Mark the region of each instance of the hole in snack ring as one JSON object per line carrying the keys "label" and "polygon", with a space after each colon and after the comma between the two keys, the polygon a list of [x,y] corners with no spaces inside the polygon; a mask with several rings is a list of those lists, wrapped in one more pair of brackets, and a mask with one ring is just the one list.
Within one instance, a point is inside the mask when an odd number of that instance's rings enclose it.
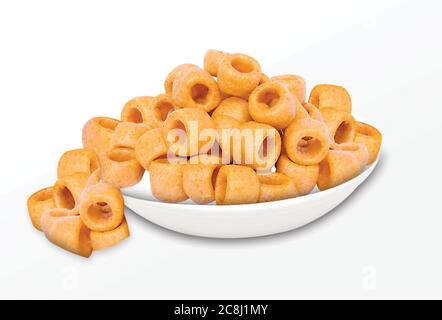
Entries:
{"label": "hole in snack ring", "polygon": [[114,131],[117,125],[118,125],[118,121],[116,121],[109,119],[100,119],[99,121],[99,125],[104,128]]}
{"label": "hole in snack ring", "polygon": [[99,202],[93,204],[89,206],[88,211],[88,216],[92,222],[97,224],[101,224],[111,218],[113,214],[112,210],[108,204],[103,202]]}
{"label": "hole in snack ring", "polygon": [[218,168],[215,168],[212,174],[211,180],[213,188],[215,188],[216,183],[216,179],[217,179],[220,167],[216,167]]}
{"label": "hole in snack ring", "polygon": [[335,142],[339,144],[340,143],[347,142],[351,140],[351,132],[350,127],[351,129],[351,125],[349,122],[345,121],[341,123],[336,131],[334,138]]}
{"label": "hole in snack ring", "polygon": [[155,109],[155,117],[160,121],[165,121],[169,113],[173,111],[174,109],[174,108],[171,103],[170,103],[166,101],[163,101],[159,103]]}
{"label": "hole in snack ring", "polygon": [[133,160],[135,156],[133,150],[126,148],[116,148],[114,149],[113,149],[107,153],[107,157],[112,161],[119,162],[124,162]]}
{"label": "hole in snack ring", "polygon": [[241,73],[249,73],[253,71],[254,71],[254,67],[252,63],[243,57],[240,57],[240,56],[233,59],[232,58],[231,64],[234,69]]}
{"label": "hole in snack ring", "polygon": [[262,91],[259,96],[258,99],[258,103],[262,103],[270,107],[270,108],[276,105],[278,102],[280,98],[280,96],[276,89],[272,88],[268,88],[268,89]]}
{"label": "hole in snack ring", "polygon": [[305,155],[309,155],[313,157],[320,152],[322,148],[322,144],[321,141],[315,138],[308,136],[304,136],[298,143],[297,148],[297,152],[298,152]]}
{"label": "hole in snack ring", "polygon": [[201,104],[205,104],[207,101],[209,90],[209,89],[206,85],[202,84],[195,84],[191,89],[191,96],[194,101]]}
{"label": "hole in snack ring", "polygon": [[75,201],[73,196],[71,192],[67,187],[63,186],[61,187],[57,187],[56,190],[58,197],[60,200],[60,204],[62,208],[71,209],[73,209],[75,206]]}

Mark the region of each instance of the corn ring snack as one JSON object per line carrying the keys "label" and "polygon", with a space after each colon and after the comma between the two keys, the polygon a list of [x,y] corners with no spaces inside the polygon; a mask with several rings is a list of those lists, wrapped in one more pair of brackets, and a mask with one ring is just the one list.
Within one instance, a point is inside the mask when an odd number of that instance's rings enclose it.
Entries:
{"label": "corn ring snack", "polygon": [[208,72],[213,76],[217,76],[218,70],[219,65],[222,60],[227,54],[224,52],[219,51],[215,50],[208,50],[204,58],[204,69]]}
{"label": "corn ring snack", "polygon": [[229,54],[223,59],[219,65],[217,76],[219,89],[223,92],[233,96],[239,96],[237,97],[247,98],[250,93],[258,86],[262,78],[261,68],[258,62],[251,57],[243,54]]}
{"label": "corn ring snack", "polygon": [[101,250],[115,245],[121,241],[129,237],[130,233],[128,225],[126,219],[124,218],[121,224],[116,229],[109,231],[103,232],[95,231],[91,231],[90,234],[91,243],[93,250]]}
{"label": "corn ring snack", "polygon": [[[170,113],[163,126],[163,136],[172,153],[182,157],[191,156],[199,154],[202,147],[206,147],[210,149],[215,141],[216,133],[214,123],[208,114],[204,111],[200,109],[190,108],[183,108]],[[210,133],[211,129],[213,132],[213,140],[211,140],[209,135],[205,140],[201,132]]]}
{"label": "corn ring snack", "polygon": [[291,124],[285,131],[283,140],[286,153],[293,162],[303,165],[315,165],[320,163],[327,155],[330,145],[330,140],[329,133],[325,124],[313,119],[302,119]]}
{"label": "corn ring snack", "polygon": [[306,103],[303,105],[304,109],[305,110],[306,110],[309,117],[315,120],[322,122],[324,122],[324,119],[320,110],[314,105],[310,103]]}
{"label": "corn ring snack", "polygon": [[221,102],[219,106],[216,108],[212,114],[212,118],[214,121],[218,118],[224,116],[230,117],[242,123],[253,120],[249,112],[249,105],[247,101],[243,99],[236,97],[229,97]]}
{"label": "corn ring snack", "polygon": [[281,154],[281,155],[276,164],[276,172],[285,174],[287,176],[292,179],[300,196],[308,194],[315,188],[318,179],[319,171],[319,165],[314,165],[306,166],[297,164],[290,160],[285,154]]}
{"label": "corn ring snack", "polygon": [[287,86],[290,91],[299,101],[302,105],[305,102],[306,98],[306,83],[305,79],[300,76],[296,75],[278,75],[280,76],[275,76],[270,79],[273,80],[283,81]]}
{"label": "corn ring snack", "polygon": [[177,163],[170,163],[168,159],[162,158],[151,162],[149,169],[151,189],[153,195],[158,199],[165,202],[174,203],[181,202],[189,198],[188,197],[184,190],[183,183],[183,171],[185,164]]}
{"label": "corn ring snack", "polygon": [[331,137],[338,144],[346,142],[351,142],[354,140],[356,133],[356,122],[351,114],[345,111],[335,109],[331,108],[325,108],[320,110],[325,123],[329,129]]}
{"label": "corn ring snack", "polygon": [[152,129],[141,136],[136,145],[135,150],[136,158],[143,168],[147,170],[149,168],[151,161],[164,156],[167,154],[168,150],[165,140],[163,136],[163,132],[161,128]]}
{"label": "corn ring snack", "polygon": [[368,164],[373,163],[376,159],[379,153],[380,148],[382,143],[382,136],[380,132],[374,127],[364,123],[360,122],[356,122],[356,134],[354,142],[361,143],[365,145],[368,151],[369,155]]}
{"label": "corn ring snack", "polygon": [[173,83],[172,93],[173,101],[181,108],[198,108],[208,112],[217,107],[221,100],[221,96],[216,82],[208,72],[202,69],[190,68],[183,71],[177,75]]}
{"label": "corn ring snack", "polygon": [[267,202],[293,198],[299,195],[295,184],[292,179],[285,175],[281,173],[270,173],[272,174],[261,175],[257,175],[260,183],[260,193],[258,202]]}
{"label": "corn ring snack", "polygon": [[268,124],[278,129],[285,129],[295,118],[297,110],[302,107],[296,97],[293,96],[286,85],[283,82],[271,80],[257,87],[251,94],[249,98],[249,111],[252,118],[258,122]]}
{"label": "corn ring snack", "polygon": [[84,173],[89,175],[99,167],[99,161],[97,155],[93,151],[86,149],[76,149],[65,152],[59,160],[57,170],[58,174],[58,178],[60,178],[71,175],[75,173]]}
{"label": "corn ring snack", "polygon": [[319,189],[322,191],[339,185],[357,176],[363,169],[367,163],[368,157],[368,152],[363,144],[348,144],[347,146],[343,146],[341,150],[330,150],[328,156],[319,164],[319,175],[317,184]]}
{"label": "corn ring snack", "polygon": [[308,102],[316,106],[322,111],[323,108],[332,108],[344,111],[350,113],[352,112],[352,103],[351,98],[349,94],[346,89],[340,86],[333,85],[327,84],[321,84],[314,87],[311,92]]}
{"label": "corn ring snack", "polygon": [[68,215],[60,215],[55,211],[50,210],[44,215],[51,215],[53,221],[43,229],[48,240],[58,246],[66,250],[84,257],[89,257],[92,252],[92,248],[90,238],[90,231],[83,222],[81,218],[77,215],[72,216]]}
{"label": "corn ring snack", "polygon": [[165,94],[161,94],[151,99],[145,111],[146,116],[144,123],[151,128],[156,128],[161,127],[166,118],[167,118],[168,114],[176,109],[171,99]]}
{"label": "corn ring snack", "polygon": [[125,122],[140,123],[147,123],[149,116],[148,107],[153,97],[147,96],[140,96],[132,99],[127,102],[123,108],[121,114],[121,121]]}
{"label": "corn ring snack", "polygon": [[58,179],[55,184],[53,190],[53,195],[56,208],[62,208],[71,210],[75,208],[79,204],[79,200],[80,196],[86,185],[89,175],[85,173],[76,173],[69,176],[66,176]]}
{"label": "corn ring snack", "polygon": [[130,148],[134,149],[138,140],[144,133],[150,129],[150,127],[144,124],[135,123],[131,122],[120,122],[117,126],[111,140],[111,148]]}
{"label": "corn ring snack", "polygon": [[369,154],[367,149],[364,144],[352,142],[348,143],[343,143],[336,146],[336,148],[332,148],[332,149],[350,152],[356,158],[360,164],[362,170],[368,163],[369,155]]}
{"label": "corn ring snack", "polygon": [[57,208],[53,208],[44,212],[41,217],[40,223],[42,232],[47,232],[55,221],[59,218],[61,217],[74,216],[79,216],[79,213],[78,208],[73,209]]}
{"label": "corn ring snack", "polygon": [[260,184],[257,174],[252,168],[238,165],[227,165],[220,168],[216,179],[215,188],[215,196],[216,204],[221,205],[248,204],[257,202],[259,198]]}
{"label": "corn ring snack", "polygon": [[142,179],[145,170],[139,163],[136,158],[135,150],[128,148],[114,148],[107,152],[104,156],[100,158],[101,168],[101,180],[117,188],[123,188],[132,186],[138,183]]}
{"label": "corn ring snack", "polygon": [[168,75],[164,83],[165,93],[168,97],[170,101],[172,101],[176,108],[180,108],[182,106],[180,106],[174,101],[173,94],[173,86],[176,79],[180,74],[186,71],[191,70],[199,70],[201,69],[197,66],[193,64],[181,64],[173,69]]}
{"label": "corn ring snack", "polygon": [[109,150],[112,136],[116,128],[120,121],[110,118],[102,117],[98,117],[90,120],[86,123],[83,129],[82,134],[82,140],[84,148],[95,152],[99,156]]}
{"label": "corn ring snack", "polygon": [[40,222],[43,213],[48,210],[55,208],[55,203],[53,197],[53,187],[50,187],[43,189],[36,192],[29,197],[27,201],[28,212],[33,225],[37,230],[42,231]]}
{"label": "corn ring snack", "polygon": [[[190,199],[199,204],[206,204],[215,200],[215,184],[218,171],[221,166],[221,159],[218,157],[204,155],[199,155],[190,159],[188,164],[184,165],[183,170],[183,184],[184,192],[188,195]],[[196,159],[196,161],[192,160]]]}
{"label": "corn ring snack", "polygon": [[81,196],[79,211],[80,217],[88,228],[94,231],[103,232],[114,230],[116,228],[122,223],[124,216],[124,201],[120,190],[106,183],[101,182],[85,189]]}

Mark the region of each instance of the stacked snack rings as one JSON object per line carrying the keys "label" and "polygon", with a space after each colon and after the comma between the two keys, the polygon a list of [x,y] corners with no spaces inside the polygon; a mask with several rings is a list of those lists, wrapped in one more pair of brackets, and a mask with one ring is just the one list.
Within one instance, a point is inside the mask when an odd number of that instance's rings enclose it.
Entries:
{"label": "stacked snack rings", "polygon": [[217,76],[219,89],[223,92],[230,95],[245,98],[247,98],[252,91],[258,86],[262,78],[261,68],[258,62],[251,57],[243,54],[229,54],[222,59],[218,67]]}
{"label": "stacked snack rings", "polygon": [[172,101],[167,94],[161,94],[151,99],[145,111],[146,116],[144,123],[152,128],[157,128],[161,126],[167,117],[169,113],[176,109]]}
{"label": "stacked snack rings", "polygon": [[217,204],[222,205],[229,205],[240,204],[255,203],[259,200],[260,186],[258,176],[254,170],[248,167],[236,165],[228,165],[221,167],[218,173],[215,186],[215,199]]}
{"label": "stacked snack rings", "polygon": [[221,102],[217,108],[214,111],[211,116],[214,121],[221,117],[229,117],[234,119],[242,123],[253,120],[249,112],[249,104],[246,100],[236,97],[229,97]]}
{"label": "stacked snack rings", "polygon": [[211,136],[215,137],[215,127],[211,118],[205,111],[199,109],[189,108],[185,108],[174,111],[170,114],[164,123],[163,128],[163,132],[165,140],[171,152],[183,157],[199,154],[202,147],[204,146],[210,149],[214,142],[214,139],[211,146],[206,144],[211,142],[203,137],[202,133],[213,131]]}
{"label": "stacked snack rings", "polygon": [[369,155],[368,164],[373,163],[376,159],[378,155],[382,142],[382,136],[380,132],[374,127],[367,124],[360,122],[356,122],[356,135],[354,140],[356,143],[360,143],[364,144],[368,151]]}
{"label": "stacked snack rings", "polygon": [[176,79],[182,72],[190,70],[190,69],[199,70],[199,67],[193,64],[183,64],[174,68],[168,75],[165,81],[164,85],[165,93],[168,97],[175,105],[178,109],[181,106],[177,105],[173,98],[173,85]]}
{"label": "stacked snack rings", "polygon": [[352,112],[352,102],[350,96],[345,88],[339,86],[326,84],[322,84],[314,87],[311,92],[309,99],[309,103],[311,103],[316,106],[321,110],[324,108],[332,108],[344,111],[350,113]]}
{"label": "stacked snack rings", "polygon": [[280,76],[275,76],[271,78],[271,80],[275,80],[282,81],[287,85],[291,93],[297,98],[300,103],[304,103],[306,99],[306,83],[305,79],[299,76],[295,75],[278,75]]}
{"label": "stacked snack rings", "polygon": [[147,96],[139,96],[141,97],[136,97],[132,99],[127,102],[122,110],[121,115],[121,121],[127,122],[138,123],[147,123],[149,116],[148,108],[151,101],[153,97]]}
{"label": "stacked snack rings", "polygon": [[297,109],[302,108],[297,98],[292,94],[284,83],[280,81],[271,80],[257,87],[251,94],[249,98],[249,111],[251,116],[255,121],[268,124],[278,129],[285,129],[295,118]]}
{"label": "stacked snack rings", "polygon": [[276,167],[276,172],[284,174],[292,179],[300,196],[308,194],[315,188],[318,179],[319,173],[319,165],[310,165],[308,166],[297,164],[292,161],[283,153],[278,160]]}
{"label": "stacked snack rings", "polygon": [[188,195],[185,193],[183,183],[183,171],[184,165],[181,163],[170,163],[165,157],[151,162],[149,169],[151,188],[152,194],[161,201],[172,203],[181,202],[188,199]]}
{"label": "stacked snack rings", "polygon": [[298,194],[298,192],[294,181],[287,176],[281,173],[271,173],[273,174],[261,175],[257,175],[260,183],[260,193],[258,202],[266,202],[287,199],[296,197]]}
{"label": "stacked snack rings", "polygon": [[345,111],[339,110],[332,108],[325,108],[320,110],[323,118],[324,123],[328,126],[331,138],[338,144],[346,142],[351,142],[354,140],[356,133],[356,123],[352,115]]}
{"label": "stacked snack rings", "polygon": [[99,156],[104,153],[108,151],[111,145],[111,140],[116,128],[120,121],[110,118],[102,117],[98,117],[90,120],[86,123],[83,129],[82,135],[82,139],[84,148],[95,152]]}
{"label": "stacked snack rings", "polygon": [[76,173],[71,175],[62,177],[57,180],[53,188],[53,196],[56,208],[74,209],[79,203],[79,198],[87,183],[88,175],[84,173]]}
{"label": "stacked snack rings", "polygon": [[208,50],[204,58],[204,69],[208,72],[213,76],[217,76],[218,70],[219,65],[224,58],[228,55],[224,52],[216,50]]}
{"label": "stacked snack rings", "polygon": [[293,122],[285,131],[284,136],[284,144],[285,150],[289,158],[294,162],[301,165],[315,165],[320,163],[328,154],[330,145],[330,139],[328,130],[324,123],[310,118]]}
{"label": "stacked snack rings", "polygon": [[150,130],[141,136],[136,145],[135,148],[136,159],[144,169],[148,170],[151,162],[156,159],[167,155],[168,147],[164,138],[162,128],[158,128],[156,129]]}

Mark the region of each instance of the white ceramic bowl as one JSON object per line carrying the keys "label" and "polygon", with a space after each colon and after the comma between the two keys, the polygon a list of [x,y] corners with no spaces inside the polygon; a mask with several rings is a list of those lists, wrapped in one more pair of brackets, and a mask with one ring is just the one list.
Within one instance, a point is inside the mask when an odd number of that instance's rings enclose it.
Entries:
{"label": "white ceramic bowl", "polygon": [[243,238],[264,236],[292,230],[303,226],[323,216],[345,200],[372,172],[378,163],[378,158],[375,163],[367,167],[360,175],[341,185],[325,191],[314,190],[311,194],[296,198],[264,203],[240,205],[218,206],[213,204],[203,205],[198,205],[188,201],[178,204],[172,204],[160,202],[153,197],[150,191],[149,175],[147,174],[137,186],[123,190],[126,206],[137,214],[154,223],[171,230],[190,235],[215,238]]}

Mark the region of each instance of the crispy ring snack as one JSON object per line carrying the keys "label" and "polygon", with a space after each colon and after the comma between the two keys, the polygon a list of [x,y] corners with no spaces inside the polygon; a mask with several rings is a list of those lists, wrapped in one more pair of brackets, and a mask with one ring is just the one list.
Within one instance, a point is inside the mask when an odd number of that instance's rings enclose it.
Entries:
{"label": "crispy ring snack", "polygon": [[318,179],[319,171],[319,165],[315,165],[307,166],[297,164],[290,160],[285,154],[281,154],[281,155],[276,164],[276,172],[284,174],[292,179],[300,196],[308,194],[313,190],[316,185]]}
{"label": "crispy ring snack", "polygon": [[195,70],[199,70],[201,69],[197,66],[193,64],[183,64],[174,68],[168,75],[166,79],[164,84],[165,92],[168,97],[173,103],[175,107],[180,108],[182,106],[177,105],[173,97],[173,85],[175,81],[175,80],[182,72],[187,71],[192,69]]}
{"label": "crispy ring snack", "polygon": [[[189,108],[184,109],[180,109],[170,113],[163,126],[163,134],[167,145],[171,148],[170,151],[178,156],[184,157],[199,154],[202,147],[207,147],[209,150],[215,141],[216,133],[214,123],[208,114],[201,109]],[[211,137],[204,138],[201,133],[204,131],[209,133],[209,129],[213,130],[213,139],[210,140]]]}
{"label": "crispy ring snack", "polygon": [[158,129],[153,129],[145,133],[138,141],[135,148],[136,159],[141,165],[144,169],[148,170],[151,162],[156,159],[162,157],[166,155],[168,150],[165,140],[163,136],[163,132],[161,128],[156,128]]}
{"label": "crispy ring snack", "polygon": [[[215,200],[215,184],[218,171],[221,166],[221,160],[219,157],[207,156],[195,156],[189,160],[189,164],[184,165],[183,170],[183,184],[184,192],[188,195],[190,199],[199,204],[206,204]],[[197,159],[197,161],[192,161],[193,159]]]}
{"label": "crispy ring snack", "polygon": [[79,209],[80,217],[88,228],[94,231],[104,232],[113,230],[119,226],[122,222],[124,217],[124,201],[120,190],[108,184],[101,182],[85,189],[81,196],[81,199]]}
{"label": "crispy ring snack", "polygon": [[271,80],[257,87],[251,94],[249,98],[249,111],[251,116],[255,121],[268,124],[278,129],[285,129],[295,118],[297,109],[302,108],[298,100],[292,94],[283,82]]}
{"label": "crispy ring snack", "polygon": [[240,126],[241,140],[241,159],[236,158],[238,152],[236,151],[238,147],[238,139],[233,136],[233,146],[234,150],[233,154],[235,163],[247,165],[259,171],[267,171],[271,169],[277,161],[281,152],[281,138],[279,132],[274,127],[264,124],[252,121],[245,123]]}
{"label": "crispy ring snack", "polygon": [[101,180],[117,188],[123,188],[132,186],[138,183],[142,179],[145,170],[139,163],[136,158],[135,150],[128,148],[113,148],[100,158],[101,168]]}
{"label": "crispy ring snack", "polygon": [[382,143],[382,136],[380,132],[374,127],[367,124],[360,122],[356,122],[356,135],[354,141],[357,143],[361,143],[365,145],[368,151],[369,155],[368,164],[373,163],[376,159],[379,153],[380,148]]}
{"label": "crispy ring snack", "polygon": [[71,175],[75,173],[84,173],[89,175],[99,167],[99,161],[97,155],[93,151],[85,149],[76,149],[65,152],[62,156],[59,161],[57,170],[58,174],[58,178],[60,178]]}
{"label": "crispy ring snack", "polygon": [[66,176],[58,179],[54,186],[53,191],[53,195],[56,208],[73,209],[79,204],[79,200],[80,196],[86,185],[89,175],[84,173],[76,173],[69,176]]}
{"label": "crispy ring snack", "polygon": [[[90,230],[86,227],[81,218],[77,215],[66,215],[65,213],[50,210],[44,214],[52,217],[52,222],[43,229],[47,239],[56,245],[66,250],[84,257],[89,257],[92,252],[92,248],[90,238]],[[46,222],[48,219],[45,219]]]}
{"label": "crispy ring snack", "polygon": [[297,75],[278,75],[280,76],[275,76],[271,78],[271,80],[275,80],[282,81],[287,85],[290,91],[299,101],[302,105],[305,101],[306,99],[306,84],[305,79]]}
{"label": "crispy ring snack", "polygon": [[332,108],[325,108],[320,110],[325,123],[329,129],[332,139],[338,144],[346,142],[351,142],[354,140],[356,133],[356,123],[352,115],[345,111],[339,110]]}
{"label": "crispy ring snack", "polygon": [[170,163],[165,157],[151,162],[149,169],[151,189],[153,195],[158,199],[165,202],[176,203],[186,200],[188,197],[184,190],[183,183],[183,171],[185,164],[177,163]]}
{"label": "crispy ring snack", "polygon": [[73,209],[74,210],[59,208],[51,208],[53,209],[46,210],[42,215],[40,220],[41,230],[43,232],[47,232],[55,221],[59,218],[61,217],[74,216],[79,216],[79,213],[77,208]]}
{"label": "crispy ring snack", "polygon": [[325,159],[319,164],[319,175],[317,184],[319,189],[322,191],[339,185],[357,176],[363,169],[367,163],[368,157],[368,152],[366,148],[363,144],[357,144],[354,143],[343,146],[341,150],[331,150]]}
{"label": "crispy ring snack", "polygon": [[319,121],[324,122],[324,119],[320,110],[314,105],[310,103],[306,103],[302,106],[305,108],[303,109],[307,111],[309,117],[315,120]]}
{"label": "crispy ring snack", "polygon": [[223,59],[219,65],[217,76],[218,78],[218,86],[221,91],[230,95],[245,98],[258,86],[262,77],[261,67],[257,61],[249,56],[242,54],[229,54]]}
{"label": "crispy ring snack", "polygon": [[139,96],[141,97],[136,97],[127,102],[123,108],[121,114],[121,121],[125,122],[142,123],[147,123],[149,116],[148,107],[153,97],[147,96]]}
{"label": "crispy ring snack", "polygon": [[176,109],[171,99],[165,94],[161,94],[151,99],[145,111],[146,115],[144,123],[148,125],[151,128],[156,128],[161,127],[166,118],[167,118],[168,114]]}
{"label": "crispy ring snack", "polygon": [[272,174],[261,175],[257,175],[260,183],[260,193],[258,202],[266,202],[287,199],[296,197],[298,194],[296,186],[292,179],[285,175],[281,173],[270,173]]}
{"label": "crispy ring snack", "polygon": [[173,101],[179,106],[183,108],[198,108],[208,112],[217,107],[221,100],[221,95],[217,83],[207,71],[200,69],[192,68],[188,68],[177,75],[173,83],[172,93]]}
{"label": "crispy ring snack", "polygon": [[351,113],[352,109],[352,102],[350,96],[345,88],[340,86],[325,84],[316,85],[312,90],[309,98],[309,102],[316,106],[322,111],[323,108],[333,108]]}
{"label": "crispy ring snack", "polygon": [[204,69],[208,72],[213,76],[217,76],[218,70],[219,65],[222,60],[227,54],[224,52],[219,51],[215,50],[208,50],[204,58]]}
{"label": "crispy ring snack", "polygon": [[130,122],[120,122],[117,126],[111,140],[111,148],[134,148],[138,140],[144,133],[150,129],[150,127],[143,124],[136,123]]}
{"label": "crispy ring snack", "polygon": [[329,133],[325,124],[313,119],[303,119],[294,122],[285,130],[284,141],[284,147],[289,158],[295,163],[303,165],[315,165],[320,163],[327,155],[330,145],[330,140]]}
{"label": "crispy ring snack", "polygon": [[102,117],[98,117],[90,120],[86,123],[83,129],[82,136],[82,140],[84,148],[95,152],[99,156],[109,150],[112,136],[116,128],[120,121],[110,118]]}
{"label": "crispy ring snack", "polygon": [[216,179],[215,190],[215,197],[217,205],[225,205],[244,204],[255,203],[259,200],[260,185],[258,177],[254,170],[248,167],[236,165],[227,165],[220,168]]}
{"label": "crispy ring snack", "polygon": [[48,210],[55,208],[55,202],[53,198],[53,187],[49,187],[44,189],[43,189],[36,192],[29,197],[27,203],[28,211],[31,221],[33,225],[37,230],[42,231],[40,222],[43,213]]}
{"label": "crispy ring snack", "polygon": [[214,121],[218,118],[225,116],[230,117],[242,123],[253,120],[249,112],[249,105],[247,101],[243,99],[236,97],[229,97],[221,102],[219,106],[216,108],[212,114],[212,118]]}
{"label": "crispy ring snack", "polygon": [[115,245],[121,241],[129,237],[130,233],[128,225],[126,219],[123,219],[122,223],[116,229],[109,231],[103,232],[95,231],[91,231],[90,234],[91,243],[93,250],[101,250]]}

